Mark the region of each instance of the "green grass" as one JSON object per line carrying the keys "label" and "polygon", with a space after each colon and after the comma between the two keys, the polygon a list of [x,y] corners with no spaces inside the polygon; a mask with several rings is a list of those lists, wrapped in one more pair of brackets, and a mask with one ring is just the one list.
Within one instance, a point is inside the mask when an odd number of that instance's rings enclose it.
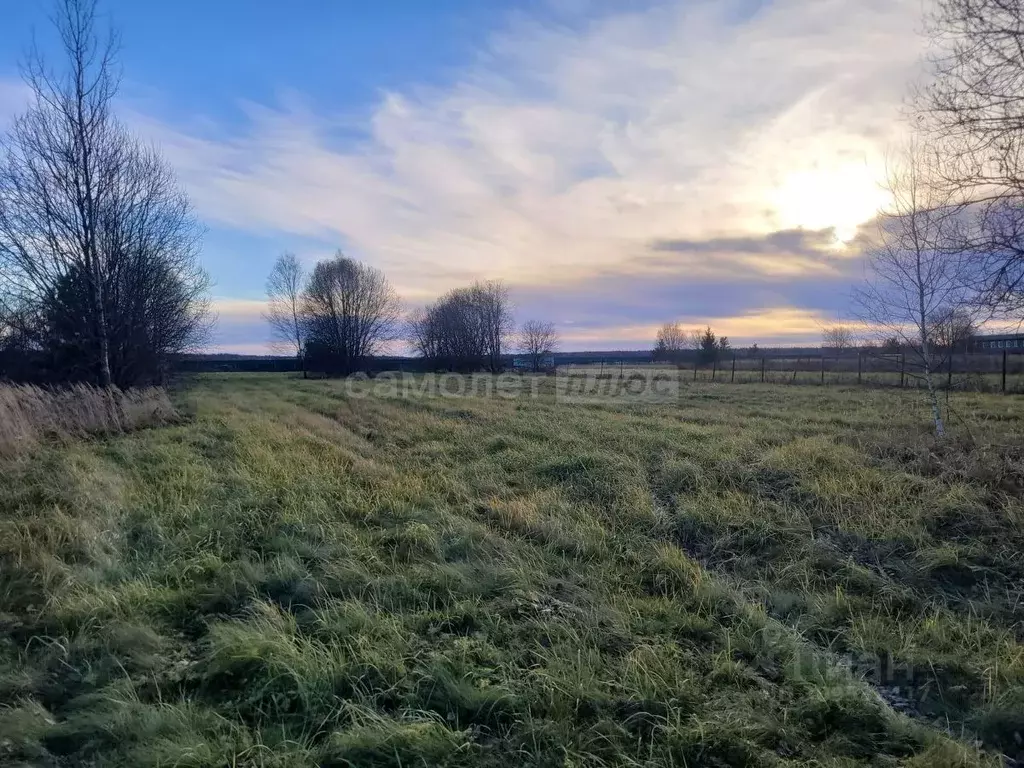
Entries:
{"label": "green grass", "polygon": [[677,402],[571,405],[554,400],[554,379],[545,379],[538,398],[352,396],[345,382],[231,374],[205,377],[178,398],[188,418],[181,424],[93,441],[47,446],[0,465],[0,764],[63,766],[522,766],[998,766],[1002,754],[1024,759],[1024,502],[1024,399],[956,394],[951,441],[934,444],[920,396],[888,390],[700,384],[684,387]]}

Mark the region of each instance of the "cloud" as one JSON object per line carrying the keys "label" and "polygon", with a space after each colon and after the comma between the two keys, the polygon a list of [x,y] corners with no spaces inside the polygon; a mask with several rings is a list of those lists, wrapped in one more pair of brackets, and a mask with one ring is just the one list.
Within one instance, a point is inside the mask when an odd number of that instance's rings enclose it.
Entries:
{"label": "cloud", "polygon": [[261,317],[268,307],[266,301],[254,299],[241,299],[226,297],[215,297],[211,303],[211,310],[220,317],[235,318],[244,318]]}
{"label": "cloud", "polygon": [[211,350],[251,354],[269,354],[271,341],[269,326],[263,317],[267,304],[261,300],[250,300],[225,297],[215,297],[211,302],[211,309],[217,319],[208,345]]}
{"label": "cloud", "polygon": [[688,274],[704,277],[754,275],[763,280],[811,275],[841,275],[848,271],[849,262],[860,256],[866,240],[859,226],[852,230],[858,232],[846,243],[838,242],[834,226],[823,230],[792,229],[757,235],[710,238],[705,240],[680,239],[656,240],[651,245],[652,251],[675,254],[672,258],[646,256],[642,260],[644,268],[667,270],[685,268]]}
{"label": "cloud", "polygon": [[[908,82],[917,75],[923,42],[917,33],[922,9],[919,0],[658,0],[630,5],[588,0],[549,0],[551,15],[512,14],[504,28],[482,44],[477,58],[445,85],[388,91],[360,113],[287,92],[274,104],[240,103],[243,119],[222,125],[202,115],[161,114],[148,99],[144,110],[128,108],[125,115],[138,133],[157,142],[181,175],[203,220],[221,228],[310,244],[306,258],[322,257],[339,245],[351,255],[383,268],[409,305],[426,302],[445,290],[478,278],[507,279],[524,317],[555,318],[580,345],[631,338],[646,345],[660,321],[685,317],[737,338],[815,340],[818,320],[839,313],[863,241],[860,232],[885,200],[879,186],[885,148],[900,136],[899,109]],[[219,347],[235,347],[268,337],[255,304],[220,299]],[[0,113],[19,96],[0,87]]]}
{"label": "cloud", "polygon": [[343,243],[351,253],[386,269],[405,297],[419,301],[474,277],[503,277],[520,286],[577,278],[599,270],[666,269],[665,254],[679,254],[678,269],[701,265],[699,278],[727,272],[770,277],[830,271],[835,239],[849,240],[883,200],[877,184],[884,147],[899,131],[896,118],[905,85],[919,66],[918,0],[781,0],[759,3],[710,1],[657,3],[636,12],[616,11],[582,21],[578,8],[558,23],[518,15],[483,47],[477,61],[448,86],[384,93],[361,131],[351,116],[311,107],[292,93],[281,106],[246,105],[246,128],[230,130],[201,121],[173,126],[139,115],[136,122],[157,139],[182,173],[204,218],[253,232],[285,232]]}
{"label": "cloud", "polygon": [[651,246],[654,251],[663,251],[706,254],[710,253],[735,252],[761,254],[769,253],[780,254],[799,254],[815,256],[835,244],[833,230],[815,231],[796,229],[779,231],[763,236],[753,236],[718,238],[707,240],[655,240]]}

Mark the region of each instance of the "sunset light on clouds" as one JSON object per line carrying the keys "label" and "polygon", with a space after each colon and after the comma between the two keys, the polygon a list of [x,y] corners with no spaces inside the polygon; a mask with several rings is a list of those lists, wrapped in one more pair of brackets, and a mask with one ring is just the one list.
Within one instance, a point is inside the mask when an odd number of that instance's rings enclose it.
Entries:
{"label": "sunset light on clouds", "polygon": [[[177,171],[209,231],[202,260],[214,279],[219,321],[215,349],[265,352],[269,334],[260,316],[264,279],[278,253],[291,249],[309,264],[337,249],[384,270],[410,308],[477,278],[502,278],[509,284],[521,318],[540,313],[556,322],[567,349],[648,348],[658,324],[672,319],[694,326],[710,323],[739,343],[782,344],[817,341],[820,325],[846,310],[850,285],[860,274],[860,242],[885,197],[881,188],[886,150],[900,137],[900,105],[922,61],[921,2],[885,0],[790,0],[497,3],[485,12],[454,0],[438,4],[428,25],[408,3],[384,25],[361,3],[314,3],[303,10],[266,3],[182,4],[203,30],[181,24],[181,47],[196,47],[186,72],[178,72],[146,43],[170,20],[123,0],[108,5],[131,47],[126,49],[122,107],[133,128],[159,146]],[[0,121],[17,111],[24,97],[14,69],[0,70]],[[241,13],[248,14],[241,38],[219,53],[206,45],[232,28]],[[215,106],[197,87],[232,92],[228,108]],[[2,33],[0,47],[16,51],[20,38]],[[25,23],[41,23],[42,10],[24,9]],[[395,64],[378,46],[395,45]]]}

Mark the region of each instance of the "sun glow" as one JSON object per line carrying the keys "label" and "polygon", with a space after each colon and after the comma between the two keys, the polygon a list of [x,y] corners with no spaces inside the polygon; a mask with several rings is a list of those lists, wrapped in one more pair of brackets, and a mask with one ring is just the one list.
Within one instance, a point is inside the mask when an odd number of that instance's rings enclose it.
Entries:
{"label": "sun glow", "polygon": [[880,183],[881,175],[865,163],[851,164],[828,168],[816,168],[791,172],[784,177],[781,184],[773,191],[771,205],[778,218],[781,228],[833,229],[836,247],[842,247],[854,240],[861,225],[873,218],[886,201],[886,194]]}

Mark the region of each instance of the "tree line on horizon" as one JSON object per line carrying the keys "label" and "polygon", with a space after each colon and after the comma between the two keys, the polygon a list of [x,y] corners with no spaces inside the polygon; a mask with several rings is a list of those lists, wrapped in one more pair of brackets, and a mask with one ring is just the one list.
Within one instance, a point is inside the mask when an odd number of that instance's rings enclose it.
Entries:
{"label": "tree line on horizon", "polygon": [[345,256],[339,251],[334,257],[317,262],[307,274],[296,255],[287,252],[278,258],[267,280],[267,318],[276,346],[297,357],[302,370],[343,376],[365,369],[372,358],[383,354],[391,343],[404,340],[432,369],[461,372],[501,371],[505,354],[513,347],[527,358],[531,370],[540,371],[560,341],[553,323],[529,319],[517,330],[507,287],[500,281],[478,281],[467,287],[452,289],[432,303],[403,315],[399,296],[382,271]]}
{"label": "tree line on horizon", "polygon": [[719,336],[708,326],[703,330],[685,330],[679,322],[670,322],[662,325],[657,332],[652,357],[653,362],[665,362],[678,363],[686,359],[696,360],[699,364],[712,364],[725,354],[732,351],[728,337],[723,335]]}
{"label": "tree line on horizon", "polygon": [[[671,363],[694,362],[707,365],[728,357],[755,357],[766,352],[755,342],[745,348],[734,349],[725,335],[719,336],[707,325],[704,330],[694,329],[688,330],[678,321],[664,323],[658,330],[652,352],[652,361]],[[821,352],[837,356],[854,352],[884,355],[904,354],[907,350],[919,352],[921,347],[912,340],[906,340],[892,334],[860,334],[849,324],[838,323],[821,327]],[[933,314],[928,330],[934,352],[948,355],[967,352],[978,333],[978,327],[972,314],[961,309],[945,308]]]}

